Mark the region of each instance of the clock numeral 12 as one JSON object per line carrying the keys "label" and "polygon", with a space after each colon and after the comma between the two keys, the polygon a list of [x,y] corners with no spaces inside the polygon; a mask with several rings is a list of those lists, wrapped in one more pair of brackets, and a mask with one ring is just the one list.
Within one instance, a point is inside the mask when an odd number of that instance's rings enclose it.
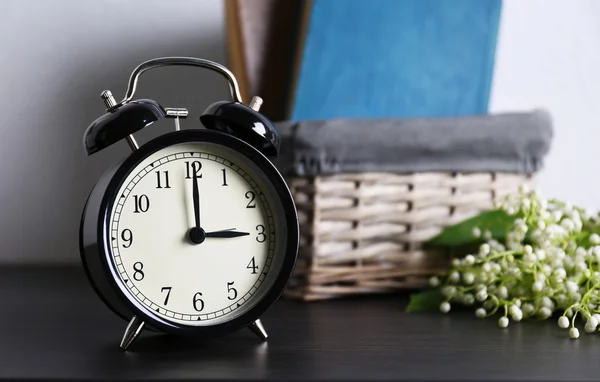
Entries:
{"label": "clock numeral 12", "polygon": [[246,268],[248,269],[252,269],[252,274],[256,274],[257,272],[258,267],[255,262],[255,258],[253,257],[249,263]]}
{"label": "clock numeral 12", "polygon": [[[159,189],[163,188],[161,183],[161,176],[160,171],[155,171],[157,180],[157,187],[155,187]],[[168,171],[163,171],[164,174],[165,184],[164,188],[171,188],[169,184],[169,175]]]}
{"label": "clock numeral 12", "polygon": [[[236,289],[232,287],[234,283],[233,281],[227,283],[228,295],[228,299],[230,300],[234,300],[236,299],[238,294]],[[233,296],[231,296],[231,292],[233,292]]]}
{"label": "clock numeral 12", "polygon": [[193,161],[190,165],[190,161],[185,161],[186,169],[186,175],[185,179],[191,179],[192,177],[190,169],[191,170],[195,172],[197,178],[202,178],[202,174],[200,174],[200,169],[201,171],[202,166],[201,162],[197,161]]}
{"label": "clock numeral 12", "polygon": [[134,203],[135,207],[134,209],[134,213],[147,212],[149,208],[150,202],[148,197],[144,194],[140,195],[134,195]]}

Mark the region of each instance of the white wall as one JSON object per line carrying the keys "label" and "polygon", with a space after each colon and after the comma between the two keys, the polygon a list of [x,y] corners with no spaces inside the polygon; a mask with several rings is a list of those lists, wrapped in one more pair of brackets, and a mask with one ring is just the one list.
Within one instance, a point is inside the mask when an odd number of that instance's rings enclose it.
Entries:
{"label": "white wall", "polygon": [[523,110],[542,106],[550,111],[554,119],[555,136],[545,169],[540,176],[540,187],[545,195],[563,199],[596,211],[600,208],[600,0],[504,0],[501,21],[490,107],[492,112]]}
{"label": "white wall", "polygon": [[[123,97],[130,73],[139,63],[152,58],[171,55],[203,57],[221,62],[225,62],[224,13],[222,0],[116,0],[88,1],[66,0],[1,0],[0,8],[0,238],[2,262],[79,261],[78,238],[79,219],[87,196],[95,182],[109,165],[129,152],[126,143],[120,143],[88,158],[83,150],[82,137],[87,126],[105,111],[99,95],[102,90],[110,89],[118,100]],[[184,127],[199,123],[198,116],[210,102],[228,97],[228,88],[224,79],[211,72],[179,67],[160,69],[142,75],[137,98],[154,98],[165,106],[186,107],[190,110],[190,119],[183,122]],[[166,125],[150,127],[141,141],[172,129],[172,120]]]}

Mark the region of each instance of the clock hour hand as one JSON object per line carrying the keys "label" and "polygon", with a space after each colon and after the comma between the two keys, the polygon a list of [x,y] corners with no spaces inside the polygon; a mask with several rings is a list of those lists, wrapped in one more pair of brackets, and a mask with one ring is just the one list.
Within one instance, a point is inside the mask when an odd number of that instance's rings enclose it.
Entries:
{"label": "clock hour hand", "polygon": [[206,238],[231,238],[250,235],[249,234],[248,232],[243,232],[235,231],[235,227],[231,229],[223,230],[210,232],[206,232],[205,235]]}

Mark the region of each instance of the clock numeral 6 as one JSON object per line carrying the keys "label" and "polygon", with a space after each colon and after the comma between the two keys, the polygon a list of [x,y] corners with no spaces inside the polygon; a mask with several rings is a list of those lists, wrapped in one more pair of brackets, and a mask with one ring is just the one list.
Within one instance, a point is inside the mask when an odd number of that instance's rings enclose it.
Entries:
{"label": "clock numeral 6", "polygon": [[147,212],[149,208],[150,204],[149,198],[144,194],[140,195],[134,195],[134,203],[135,207],[134,209],[134,213]]}
{"label": "clock numeral 6", "polygon": [[121,245],[125,248],[129,248],[132,244],[133,240],[133,235],[131,230],[129,229],[124,229],[121,234],[121,238],[125,243]]}
{"label": "clock numeral 6", "polygon": [[256,239],[257,242],[262,243],[266,241],[266,238],[265,229],[264,225],[258,225],[257,224],[256,229],[258,232]]}
{"label": "clock numeral 6", "polygon": [[255,193],[252,191],[247,191],[245,194],[245,198],[250,200],[249,201],[247,205],[246,208],[256,208],[255,197]]}
{"label": "clock numeral 6", "polygon": [[204,308],[204,303],[202,299],[199,297],[202,297],[202,293],[199,292],[194,295],[193,302],[194,309],[197,311],[202,311]]}
{"label": "clock numeral 6", "polygon": [[163,171],[164,177],[164,188],[162,185],[163,182],[161,180],[161,175],[160,171],[155,171],[156,176],[157,180],[157,189],[168,188],[166,189],[171,188],[169,184],[169,175],[168,171]]}
{"label": "clock numeral 6", "polygon": [[199,161],[194,161],[190,163],[191,162],[187,161],[185,162],[186,168],[186,174],[185,179],[190,179],[192,178],[191,171],[195,173],[197,178],[202,178],[202,174],[200,174],[200,171],[202,167],[202,163]]}
{"label": "clock numeral 6", "polygon": [[255,258],[253,257],[249,263],[246,268],[252,270],[251,274],[256,274],[257,272],[258,267],[255,262]]}
{"label": "clock numeral 6", "polygon": [[[232,287],[234,283],[233,281],[227,283],[228,297],[229,300],[234,300],[236,299],[238,294],[236,289]],[[233,291],[233,296],[231,296],[231,294]]]}
{"label": "clock numeral 6", "polygon": [[143,280],[145,275],[144,276],[143,267],[143,263],[139,262],[135,262],[133,266],[134,272],[133,276],[134,280],[138,281],[142,281]]}

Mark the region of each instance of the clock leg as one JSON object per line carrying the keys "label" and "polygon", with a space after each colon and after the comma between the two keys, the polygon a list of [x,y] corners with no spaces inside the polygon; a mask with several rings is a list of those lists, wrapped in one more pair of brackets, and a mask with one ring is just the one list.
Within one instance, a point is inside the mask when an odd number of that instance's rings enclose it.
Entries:
{"label": "clock leg", "polygon": [[265,341],[268,337],[267,333],[262,324],[260,320],[258,319],[248,326],[248,328],[262,340]]}
{"label": "clock leg", "polygon": [[135,315],[131,320],[127,326],[126,330],[120,344],[120,349],[127,350],[130,345],[137,337],[141,331],[145,323]]}

